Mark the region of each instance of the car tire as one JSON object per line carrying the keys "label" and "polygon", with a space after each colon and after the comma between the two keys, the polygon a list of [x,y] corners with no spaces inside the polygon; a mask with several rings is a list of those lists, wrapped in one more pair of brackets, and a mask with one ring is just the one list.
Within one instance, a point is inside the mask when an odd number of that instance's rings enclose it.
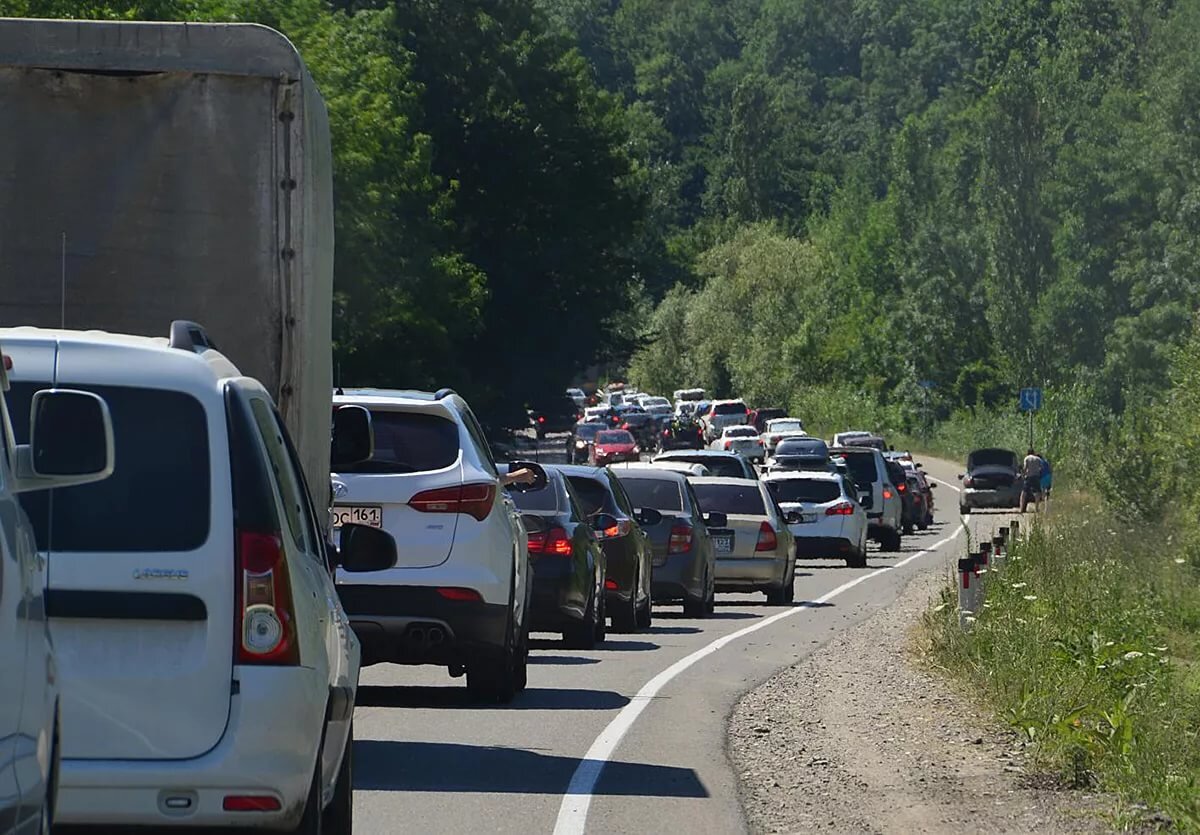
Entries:
{"label": "car tire", "polygon": [[923,531],[927,530],[930,526],[930,521],[928,517],[924,517],[917,525],[918,530]]}
{"label": "car tire", "polygon": [[618,601],[611,616],[612,631],[618,633],[636,633],[638,612],[635,601],[631,599],[627,601]]}
{"label": "car tire", "polygon": [[597,617],[595,593],[593,589],[583,619],[569,626],[563,633],[564,645],[568,648],[582,650],[594,650],[596,642],[596,627]]}
{"label": "car tire", "polygon": [[529,632],[528,628],[523,628],[522,633],[514,663],[515,690],[520,693],[526,689],[528,681]]}
{"label": "car tire", "polygon": [[[606,596],[601,592],[599,599],[599,608],[595,624],[595,643],[598,644],[605,642],[607,635],[607,607]],[[603,583],[601,583],[599,588],[603,589]]]}
{"label": "car tire", "polygon": [[689,596],[685,596],[683,603],[683,613],[685,617],[692,618],[704,618],[708,613],[708,585],[706,580],[705,587],[705,596],[702,598],[696,598]]}
{"label": "car tire", "polygon": [[911,535],[914,533],[915,529],[914,523],[910,521],[903,524],[903,531],[904,535]]}
{"label": "car tire", "polygon": [[893,529],[888,529],[882,538],[881,544],[882,550],[890,552],[897,552],[900,550],[902,541],[900,532]]}
{"label": "car tire", "polygon": [[322,825],[321,832],[325,835],[352,835],[353,829],[353,759],[354,739],[353,722],[351,722],[341,765],[336,779],[333,796],[329,804],[322,813]]}
{"label": "car tire", "polygon": [[768,605],[786,605],[786,589],[782,586],[769,588],[765,592]]}
{"label": "car tire", "polygon": [[468,690],[472,698],[480,702],[504,704],[511,702],[518,689],[515,650],[511,645],[504,650],[487,655],[481,655],[467,667],[466,676]]}
{"label": "car tire", "polygon": [[652,610],[652,602],[651,597],[647,595],[643,606],[638,607],[636,615],[636,625],[638,629],[646,630],[652,626],[653,617]]}
{"label": "car tire", "polygon": [[51,750],[50,765],[48,774],[45,794],[40,815],[39,832],[43,835],[51,835],[57,798],[61,759],[60,732],[60,719],[57,705],[56,704]]}
{"label": "car tire", "polygon": [[850,568],[865,568],[867,565],[867,556],[865,552],[859,552],[859,553],[846,557],[846,565]]}
{"label": "car tire", "polygon": [[706,613],[711,616],[715,614],[715,578],[711,572],[710,573],[708,583],[708,589],[706,601]]}
{"label": "car tire", "polygon": [[967,506],[960,504],[959,509],[959,515],[964,516],[968,515],[969,509]]}

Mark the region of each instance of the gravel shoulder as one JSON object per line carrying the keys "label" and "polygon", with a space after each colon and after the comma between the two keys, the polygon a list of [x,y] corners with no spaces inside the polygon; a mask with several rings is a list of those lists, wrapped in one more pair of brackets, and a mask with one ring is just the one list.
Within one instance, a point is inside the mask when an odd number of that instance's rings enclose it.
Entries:
{"label": "gravel shoulder", "polygon": [[1072,833],[1112,831],[1099,819],[1104,799],[1080,793],[1034,787],[1016,735],[982,717],[980,709],[935,673],[922,669],[912,654],[913,628],[944,582],[942,571],[928,570],[913,579],[895,603],[842,634],[793,667],[779,673],[740,699],[728,721],[728,752],[737,776],[748,827],[753,832],[953,833]]}

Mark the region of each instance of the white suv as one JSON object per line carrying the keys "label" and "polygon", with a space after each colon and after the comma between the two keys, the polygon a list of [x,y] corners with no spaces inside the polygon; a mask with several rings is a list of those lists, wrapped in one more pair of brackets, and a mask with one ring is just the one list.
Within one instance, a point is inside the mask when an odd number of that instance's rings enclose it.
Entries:
{"label": "white suv", "polygon": [[[351,719],[358,679],[359,647],[335,595],[331,556],[287,433],[267,391],[206,345],[112,334],[19,328],[0,331],[0,341],[14,361],[9,399],[15,416],[28,411],[32,392],[54,385],[100,394],[113,414],[115,464],[111,477],[95,485],[21,495],[47,565],[46,611],[57,656],[61,699],[62,755],[57,820],[64,823],[118,825],[236,825],[307,832],[351,830]],[[341,561],[369,571],[395,562],[395,543],[375,531],[356,528],[345,540]],[[28,426],[14,425],[15,442],[22,443]]]}
{"label": "white suv", "polygon": [[[3,436],[0,454],[0,829],[17,833],[48,833],[54,814],[60,753],[59,691],[54,651],[45,616],[44,565],[36,549],[34,529],[18,501],[19,494],[91,483],[110,476],[113,464],[113,434],[107,406],[97,395],[60,389],[33,393],[30,408],[10,418],[6,397],[10,384],[4,366],[0,366],[0,432]],[[28,445],[14,444],[13,424],[35,439]]]}
{"label": "white suv", "polygon": [[403,543],[397,568],[368,574],[338,573],[338,592],[363,645],[364,664],[383,662],[446,666],[452,676],[466,675],[468,687],[477,698],[507,703],[526,683],[531,582],[526,533],[517,508],[504,489],[483,430],[465,401],[447,388],[434,393],[366,389],[341,393],[333,402],[369,408],[377,442],[371,459],[333,474],[335,525],[351,522],[381,527]]}

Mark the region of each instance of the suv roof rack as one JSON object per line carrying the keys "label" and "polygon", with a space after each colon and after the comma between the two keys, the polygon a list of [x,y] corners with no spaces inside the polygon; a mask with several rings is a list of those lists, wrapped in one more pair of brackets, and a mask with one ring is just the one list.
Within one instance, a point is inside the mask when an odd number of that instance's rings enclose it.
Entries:
{"label": "suv roof rack", "polygon": [[205,350],[217,350],[215,343],[211,340],[203,327],[196,322],[185,320],[173,320],[170,327],[169,347],[196,353],[201,353]]}

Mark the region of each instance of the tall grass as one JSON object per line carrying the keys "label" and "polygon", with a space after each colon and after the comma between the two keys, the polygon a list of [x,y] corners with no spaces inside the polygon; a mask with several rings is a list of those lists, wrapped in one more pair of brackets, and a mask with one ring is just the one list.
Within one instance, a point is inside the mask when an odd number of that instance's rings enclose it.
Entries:
{"label": "tall grass", "polygon": [[944,669],[978,689],[1000,717],[1030,741],[1041,765],[1075,786],[1094,786],[1118,795],[1126,811],[1139,808],[1168,819],[1181,831],[1200,832],[1200,569],[1178,555],[1170,527],[1127,525],[1095,500],[1060,499],[1052,525],[1036,525],[1029,540],[1017,550],[1003,574],[991,576],[985,607],[968,634],[959,629],[953,590],[946,590],[944,604],[927,614],[930,656]]}

